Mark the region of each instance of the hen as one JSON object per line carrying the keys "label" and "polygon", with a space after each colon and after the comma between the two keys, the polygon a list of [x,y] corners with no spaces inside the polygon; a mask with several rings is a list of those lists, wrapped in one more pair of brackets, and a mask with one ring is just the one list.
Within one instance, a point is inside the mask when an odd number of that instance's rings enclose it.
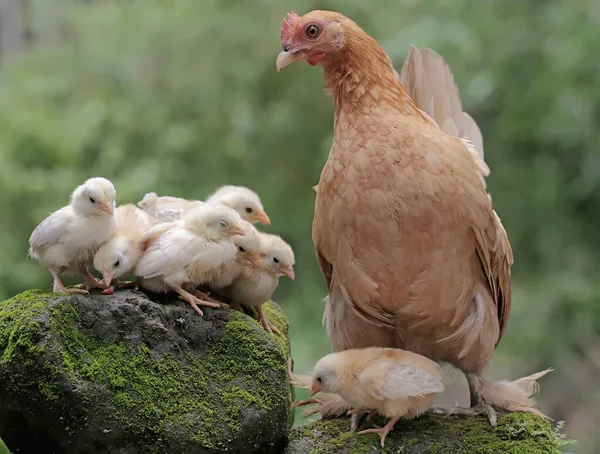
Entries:
{"label": "hen", "polygon": [[[329,292],[325,313],[327,333],[334,351],[374,346],[403,348],[439,361],[447,362],[464,371],[471,391],[471,409],[464,412],[486,414],[493,426],[497,420],[494,408],[541,413],[530,395],[543,372],[514,382],[489,383],[482,376],[506,327],[511,305],[510,268],[513,262],[513,254],[505,231],[493,208],[483,180],[487,167],[471,142],[454,137],[460,129],[442,129],[426,112],[430,99],[425,99],[422,111],[409,96],[389,58],[376,41],[351,20],[338,13],[323,11],[313,11],[301,17],[291,12],[282,29],[282,49],[275,63],[278,70],[297,60],[323,66],[326,87],[335,102],[333,144],[318,184],[313,229],[313,240],[321,269],[326,279]],[[463,118],[461,103],[447,103],[448,113],[435,107],[433,117]],[[429,72],[428,66],[403,70],[406,84],[419,84],[422,71]],[[460,100],[452,83],[453,96]],[[443,126],[445,118],[436,118]]]}

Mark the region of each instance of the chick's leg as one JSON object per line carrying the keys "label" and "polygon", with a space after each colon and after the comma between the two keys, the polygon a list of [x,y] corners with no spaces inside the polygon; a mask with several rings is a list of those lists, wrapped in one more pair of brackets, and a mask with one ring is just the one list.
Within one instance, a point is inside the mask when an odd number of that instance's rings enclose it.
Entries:
{"label": "chick's leg", "polygon": [[470,392],[471,407],[467,408],[455,407],[447,412],[448,415],[462,415],[466,416],[477,415],[481,415],[486,417],[492,427],[496,427],[497,423],[497,414],[493,407],[486,403],[477,390],[478,389],[479,377],[477,374],[469,373],[465,372]]}
{"label": "chick's leg", "polygon": [[198,298],[207,303],[204,305],[211,307],[219,308],[221,307],[220,302],[215,299],[211,297],[210,297],[208,293],[205,293],[197,289],[194,289],[193,294]]}
{"label": "chick's leg", "polygon": [[214,307],[214,303],[207,302],[200,299],[188,292],[180,286],[172,286],[172,289],[177,292],[184,301],[188,302],[197,313],[201,316],[203,316],[202,310],[198,307],[199,305],[203,306]]}
{"label": "chick's leg", "polygon": [[77,288],[65,288],[56,270],[49,268],[49,272],[50,272],[53,278],[53,292],[58,293],[71,293],[86,294],[90,293],[86,290]]}
{"label": "chick's leg", "polygon": [[385,441],[388,434],[393,430],[394,426],[401,417],[395,417],[390,419],[386,425],[382,429],[381,427],[377,427],[370,429],[364,430],[357,433],[361,435],[373,433],[380,435],[381,445],[383,449]]}
{"label": "chick's leg", "polygon": [[85,268],[81,270],[81,274],[84,276],[85,280],[85,285],[89,288],[93,288],[106,289],[108,286],[103,282],[99,280],[90,274],[87,268]]}
{"label": "chick's leg", "polygon": [[262,309],[262,306],[257,306],[259,307],[256,307],[259,318],[260,321],[263,327],[267,332],[271,334],[275,333],[279,334],[280,332],[277,327],[270,323],[268,319],[264,313]]}

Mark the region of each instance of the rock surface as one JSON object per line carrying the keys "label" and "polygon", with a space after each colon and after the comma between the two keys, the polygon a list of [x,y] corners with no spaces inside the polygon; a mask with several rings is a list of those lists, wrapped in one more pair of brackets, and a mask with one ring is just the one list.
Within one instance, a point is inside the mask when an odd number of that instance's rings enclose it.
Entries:
{"label": "rock surface", "polygon": [[156,302],[140,291],[118,291],[113,296],[91,295],[59,295],[38,291],[28,291],[0,304],[0,435],[12,453],[144,453],[282,452],[293,420],[291,411],[292,391],[287,379],[286,364],[289,353],[288,324],[280,309],[273,302],[264,306],[270,318],[283,334],[271,337],[250,317],[231,310],[206,309],[202,319],[184,302],[174,299]]}
{"label": "rock surface", "polygon": [[385,448],[381,448],[378,434],[359,435],[350,431],[350,423],[348,418],[326,421],[320,421],[294,429],[290,436],[290,442],[284,454],[348,454],[385,453],[422,454],[556,454],[561,453],[560,446],[564,444],[563,436],[553,430],[548,422],[534,415],[522,413],[512,413],[499,418],[498,427],[493,429],[485,419],[478,417],[465,418],[454,416],[425,415],[417,420],[398,422],[386,439]]}

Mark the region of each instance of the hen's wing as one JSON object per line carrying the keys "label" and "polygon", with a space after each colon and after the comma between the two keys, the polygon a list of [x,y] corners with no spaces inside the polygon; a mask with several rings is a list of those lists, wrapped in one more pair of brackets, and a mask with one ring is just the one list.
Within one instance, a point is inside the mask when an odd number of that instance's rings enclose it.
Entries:
{"label": "hen's wing", "polygon": [[65,232],[66,227],[73,221],[76,215],[70,206],[68,206],[56,211],[45,219],[35,228],[30,237],[29,241],[31,249],[34,250],[58,243],[61,237]]}
{"label": "hen's wing", "polygon": [[433,393],[438,393],[444,391],[444,386],[440,380],[424,370],[400,365],[394,361],[386,360],[378,360],[369,365],[359,376],[359,380],[362,388],[368,390],[371,396],[379,400],[395,400],[412,396],[418,397]]}

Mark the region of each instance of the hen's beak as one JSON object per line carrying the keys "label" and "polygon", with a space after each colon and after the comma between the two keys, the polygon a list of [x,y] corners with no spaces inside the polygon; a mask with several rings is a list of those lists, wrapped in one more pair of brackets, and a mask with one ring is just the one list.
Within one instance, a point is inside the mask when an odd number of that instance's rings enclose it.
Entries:
{"label": "hen's beak", "polygon": [[314,382],[310,389],[309,396],[309,397],[313,397],[316,394],[322,390],[322,388],[318,385],[315,383]]}
{"label": "hen's beak", "polygon": [[287,265],[281,268],[281,273],[287,276],[292,280],[295,280],[295,274],[293,268],[293,266],[289,265]]}
{"label": "hen's beak", "polygon": [[230,230],[230,233],[233,237],[233,235],[246,236],[246,234],[244,230],[239,226],[236,226],[236,227]]}
{"label": "hen's beak", "polygon": [[110,215],[111,217],[113,214],[113,204],[108,202],[104,202],[106,203],[101,204],[99,208],[99,210],[103,211]]}
{"label": "hen's beak", "polygon": [[301,58],[301,52],[296,52],[286,51],[288,52],[282,50],[279,54],[276,60],[276,65],[277,71],[279,71],[288,65],[297,60]]}
{"label": "hen's beak", "polygon": [[103,281],[106,286],[109,287],[115,275],[115,272],[110,272],[107,270],[103,270],[103,274],[102,272],[103,277]]}
{"label": "hen's beak", "polygon": [[270,225],[270,219],[267,214],[263,211],[258,213],[253,218],[255,222],[259,222],[265,225]]}

